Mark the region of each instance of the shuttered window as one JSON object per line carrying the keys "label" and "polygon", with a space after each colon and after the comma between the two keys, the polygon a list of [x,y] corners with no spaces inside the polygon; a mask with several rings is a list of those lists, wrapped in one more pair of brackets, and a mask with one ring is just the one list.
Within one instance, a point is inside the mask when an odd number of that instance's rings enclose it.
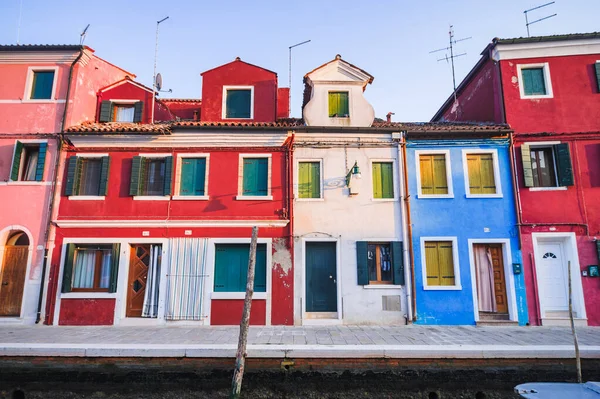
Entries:
{"label": "shuttered window", "polygon": [[455,286],[455,276],[453,256],[453,241],[427,241],[424,243],[425,251],[426,277],[428,286]]}
{"label": "shuttered window", "polygon": [[120,249],[120,244],[106,245],[87,244],[83,245],[75,244],[67,244],[66,257],[63,271],[62,292],[108,292],[112,293],[116,292],[117,286],[118,269]]}
{"label": "shuttered window", "polygon": [[33,74],[31,90],[30,95],[30,99],[35,100],[52,99],[52,92],[54,81],[55,71],[34,71]]}
{"label": "shuttered window", "polygon": [[329,92],[329,97],[328,101],[329,109],[329,117],[349,117],[349,92]]}
{"label": "shuttered window", "polygon": [[363,241],[356,242],[357,254],[357,281],[358,285],[380,284],[389,284],[404,285],[404,270],[403,243],[399,241],[384,243],[375,243]]}
{"label": "shuttered window", "polygon": [[373,162],[372,165],[373,191],[373,197],[377,199],[389,199],[394,198],[393,171],[393,162]]}
{"label": "shuttered window", "polygon": [[423,195],[445,195],[449,193],[446,165],[446,154],[421,154],[419,157],[421,193]]}
{"label": "shuttered window", "polygon": [[523,143],[521,147],[522,164],[524,173],[524,183],[525,187],[565,187],[574,185],[574,180],[569,146],[566,142],[551,146],[536,146],[530,143]]}
{"label": "shuttered window", "polygon": [[135,196],[166,196],[171,194],[171,182],[173,158],[170,156],[162,158],[148,158],[140,156],[134,156],[132,162],[132,167],[130,185],[130,195]]}
{"label": "shuttered window", "polygon": [[[216,244],[215,249],[216,253],[215,258],[214,292],[245,292],[246,289],[250,244]],[[258,244],[256,254],[254,292],[266,292],[266,244]]]}
{"label": "shuttered window", "polygon": [[183,196],[205,196],[206,166],[206,158],[182,158],[181,161],[180,192],[179,194]]}
{"label": "shuttered window", "polygon": [[321,187],[320,166],[320,162],[299,162],[298,179],[298,198],[321,198]]}
{"label": "shuttered window", "polygon": [[110,162],[110,157],[106,156],[95,158],[91,158],[72,156],[68,158],[67,167],[67,179],[65,187],[65,196],[105,196],[108,188],[108,181]]}
{"label": "shuttered window", "polygon": [[243,166],[242,189],[242,196],[268,196],[268,178],[269,158],[242,158]]}
{"label": "shuttered window", "polygon": [[597,89],[597,93],[600,93],[600,61],[599,61],[594,64],[595,75],[596,77]]}
{"label": "shuttered window", "polygon": [[100,122],[131,122],[138,123],[142,122],[144,103],[143,101],[138,101],[132,104],[125,104],[106,100],[101,102],[98,120]]}
{"label": "shuttered window", "polygon": [[17,140],[13,155],[13,162],[11,166],[11,172],[10,177],[12,181],[42,181],[44,172],[45,161],[47,152],[47,143],[24,143]]}
{"label": "shuttered window", "polygon": [[225,118],[232,119],[250,119],[252,116],[252,89],[226,89],[226,99],[225,103],[226,107],[225,114]]}
{"label": "shuttered window", "polygon": [[547,93],[546,84],[544,74],[544,67],[537,67],[535,68],[525,68],[521,70],[523,89],[524,94],[528,96],[537,95],[546,95]]}
{"label": "shuttered window", "polygon": [[469,188],[469,193],[473,195],[497,194],[497,189],[495,179],[494,163],[493,154],[489,153],[478,154],[470,153],[466,155],[467,161]]}

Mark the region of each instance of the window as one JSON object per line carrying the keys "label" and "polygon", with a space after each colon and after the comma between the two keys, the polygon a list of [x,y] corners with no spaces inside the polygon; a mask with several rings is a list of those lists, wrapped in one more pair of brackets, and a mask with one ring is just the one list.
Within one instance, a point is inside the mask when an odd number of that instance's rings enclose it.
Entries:
{"label": "window", "polygon": [[302,199],[310,199],[321,198],[321,169],[319,161],[304,161],[298,163],[298,197]]}
{"label": "window", "polygon": [[524,181],[525,187],[540,188],[565,187],[574,185],[573,175],[570,154],[569,145],[565,143],[550,145],[524,143],[521,146],[521,151],[524,174]]}
{"label": "window", "polygon": [[549,98],[553,97],[551,81],[550,80],[549,63],[541,63],[537,64],[517,65],[517,68],[519,76],[519,89],[521,98]]}
{"label": "window", "polygon": [[594,66],[595,73],[597,86],[597,93],[600,93],[600,61],[596,61],[595,65]]}
{"label": "window", "polygon": [[[246,292],[247,276],[250,244],[216,244],[215,249],[216,253],[215,258],[214,292]],[[254,289],[255,292],[266,292],[266,244],[258,244],[256,252],[255,276]]]}
{"label": "window", "polygon": [[478,150],[471,152],[471,150],[463,150],[463,159],[465,170],[465,185],[467,188],[467,197],[498,197],[502,194],[500,188],[497,154],[496,150]]}
{"label": "window", "polygon": [[47,148],[47,143],[31,143],[16,141],[11,170],[11,181],[42,181]]}
{"label": "window", "polygon": [[41,71],[33,71],[32,79],[31,84],[31,90],[29,94],[29,99],[34,100],[51,100],[52,98],[54,82],[55,70],[43,70]]}
{"label": "window", "polygon": [[179,195],[184,196],[202,196],[206,195],[206,158],[186,158],[181,158],[181,163],[180,186]]}
{"label": "window", "polygon": [[452,195],[448,182],[447,156],[450,154],[442,153],[424,153],[422,154],[417,152],[418,157],[419,179],[419,196],[452,196]]}
{"label": "window", "polygon": [[141,101],[126,103],[122,103],[114,101],[102,101],[101,103],[99,117],[99,122],[131,122],[138,123],[142,121],[144,103]]}
{"label": "window", "polygon": [[349,92],[329,92],[329,117],[349,117]]}
{"label": "window", "polygon": [[134,105],[115,104],[113,114],[113,121],[118,122],[133,122],[134,120],[135,109]]}
{"label": "window", "polygon": [[241,172],[242,172],[240,196],[237,198],[244,197],[265,197],[270,196],[270,186],[269,182],[270,168],[270,157],[244,157],[242,156],[240,161],[242,168]]}
{"label": "window", "polygon": [[443,287],[456,286],[455,268],[454,261],[454,241],[424,241],[424,253],[426,277],[426,286],[433,287]]}
{"label": "window", "polygon": [[100,244],[102,245],[90,244],[83,245],[77,244],[68,244],[66,251],[66,259],[63,272],[63,280],[62,293],[75,292],[116,292],[119,254],[120,248],[120,244],[108,245]]}
{"label": "window", "polygon": [[253,88],[249,87],[240,87],[232,88],[224,87],[224,119],[253,119]]}
{"label": "window", "polygon": [[373,193],[373,198],[378,199],[394,199],[393,168],[393,162],[373,162],[372,165]]}
{"label": "window", "polygon": [[135,196],[167,196],[171,194],[172,156],[166,156],[154,157],[148,156],[137,156],[133,158],[130,185],[130,195]]}
{"label": "window", "polygon": [[108,180],[110,164],[110,156],[91,157],[71,156],[68,161],[67,172],[67,181],[65,187],[65,196],[105,196],[108,188]]}
{"label": "window", "polygon": [[375,242],[357,241],[357,259],[358,285],[368,285],[387,284],[404,285],[404,277],[403,246],[402,242]]}

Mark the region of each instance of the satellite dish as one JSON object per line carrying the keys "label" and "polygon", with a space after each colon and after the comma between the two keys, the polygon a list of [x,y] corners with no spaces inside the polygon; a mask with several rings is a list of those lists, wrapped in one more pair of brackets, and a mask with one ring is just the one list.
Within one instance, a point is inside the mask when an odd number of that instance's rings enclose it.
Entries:
{"label": "satellite dish", "polygon": [[160,91],[162,87],[162,77],[160,73],[159,72],[156,76],[155,81],[155,86],[158,91]]}

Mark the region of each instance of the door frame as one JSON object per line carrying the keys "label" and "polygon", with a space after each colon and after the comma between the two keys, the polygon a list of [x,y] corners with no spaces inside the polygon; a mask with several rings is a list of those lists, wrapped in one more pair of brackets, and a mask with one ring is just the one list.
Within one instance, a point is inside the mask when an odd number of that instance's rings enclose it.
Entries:
{"label": "door frame", "polygon": [[[578,315],[577,319],[583,319],[587,320],[586,310],[581,277],[576,233],[572,232],[558,232],[556,233],[532,233],[532,240],[534,255],[536,276],[540,276],[540,271],[538,267],[541,261],[543,255],[539,250],[539,245],[549,242],[561,244],[566,262],[571,261],[571,275],[573,291],[573,310]],[[542,324],[545,317],[546,310],[546,306],[544,302],[544,288],[537,279],[534,283],[537,285],[539,306],[540,306],[540,319],[542,319]],[[568,280],[564,282],[568,285]]]}
{"label": "door frame", "polygon": [[468,244],[472,293],[474,318],[475,322],[479,321],[479,314],[476,278],[474,254],[474,244],[501,244],[504,268],[506,290],[508,305],[509,320],[518,322],[518,315],[514,277],[512,269],[512,256],[510,239],[485,239],[468,239]]}
{"label": "door frame", "polygon": [[29,240],[28,252],[25,278],[23,282],[23,292],[20,312],[18,317],[10,316],[4,317],[0,317],[0,325],[4,322],[12,323],[25,321],[25,309],[26,303],[25,298],[28,298],[30,288],[30,285],[37,285],[29,283],[31,270],[34,245],[33,237],[29,229],[20,225],[9,225],[0,231],[0,271],[3,267],[6,243],[11,231],[21,231],[26,234]]}
{"label": "door frame", "polygon": [[[301,251],[302,251],[300,267],[301,267],[301,282],[300,286],[301,292],[301,321],[302,325],[321,325],[342,324],[343,307],[341,289],[342,282],[341,265],[341,238],[301,238]],[[328,319],[312,318],[307,318],[306,308],[306,252],[306,242],[332,242],[336,244],[336,277],[337,281],[336,285],[337,317]]]}

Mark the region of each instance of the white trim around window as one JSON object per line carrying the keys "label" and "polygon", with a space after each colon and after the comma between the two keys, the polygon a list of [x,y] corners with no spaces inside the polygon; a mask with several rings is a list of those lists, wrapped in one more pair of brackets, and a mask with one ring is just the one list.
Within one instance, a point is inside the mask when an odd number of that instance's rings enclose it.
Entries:
{"label": "white trim around window", "polygon": [[[549,63],[545,62],[546,63],[522,64],[517,65],[518,78],[520,97],[522,99],[534,99],[553,98],[553,93],[550,73],[549,68]],[[543,68],[544,74],[544,82],[546,90],[546,95],[526,95],[524,92],[524,87],[522,75],[522,69],[528,69],[531,68]]]}
{"label": "white trim around window", "polygon": [[[397,160],[394,158],[370,158],[369,161],[369,170],[368,170],[370,186],[370,197],[372,201],[377,202],[391,202],[399,200],[399,188],[398,186],[400,181],[398,175]],[[393,192],[394,194],[393,198],[375,198],[373,190],[373,162],[382,163],[392,163],[393,179],[392,178],[393,188]],[[362,172],[360,176],[364,176]]]}
{"label": "white trim around window", "polygon": [[[27,71],[27,75],[24,94],[22,98],[22,102],[33,103],[50,103],[59,102],[56,98],[56,93],[59,70],[59,66],[30,66]],[[45,71],[54,71],[54,76],[52,90],[50,99],[31,99],[31,91],[32,89],[34,72],[43,72]]]}
{"label": "white trim around window", "polygon": [[[222,102],[222,119],[227,120],[250,120],[254,119],[254,86],[227,86],[223,85]],[[226,114],[227,90],[250,90],[250,118],[226,118]]]}
{"label": "white trim around window", "polygon": [[[457,238],[456,236],[440,236],[436,237],[420,237],[420,250],[423,290],[462,290],[459,261]],[[455,279],[455,285],[451,286],[429,286],[427,283],[426,258],[425,253],[425,243],[431,241],[452,241],[454,275]]]}
{"label": "white trim around window", "polygon": [[[453,186],[452,177],[450,157],[450,150],[415,150],[415,156],[417,187],[417,196],[419,199],[454,198]],[[430,194],[432,195],[422,193],[421,179],[420,168],[420,155],[438,155],[441,154],[445,155],[446,169],[446,177],[448,188],[448,194]]]}
{"label": "white trim around window", "polygon": [[[301,159],[296,159],[294,174],[295,172],[294,181],[294,198],[298,201],[304,202],[319,201],[324,201],[324,188],[323,163],[323,159],[313,158]],[[314,162],[318,162],[320,170],[319,174],[320,178],[320,196],[317,198],[299,198],[299,164],[304,162],[308,162],[309,163]]]}
{"label": "white trim around window", "polygon": [[[239,154],[238,169],[238,195],[236,196],[236,200],[272,200],[272,153],[243,153]],[[268,158],[268,174],[267,178],[268,190],[266,196],[243,196],[243,160],[246,158]]]}
{"label": "white trim around window", "polygon": [[[173,200],[209,200],[208,188],[210,157],[210,153],[179,153],[176,157],[176,166],[175,179],[174,194],[172,197]],[[180,195],[181,183],[182,161],[183,158],[205,158],[205,174],[204,195],[200,196],[192,195],[188,196],[184,195]]]}
{"label": "white trim around window", "polygon": [[[503,196],[502,192],[501,181],[497,149],[463,149],[462,153],[463,171],[465,187],[466,198],[502,198]],[[467,158],[467,154],[492,154],[493,159],[494,177],[494,181],[496,188],[496,194],[471,194],[470,189],[469,174]]]}

